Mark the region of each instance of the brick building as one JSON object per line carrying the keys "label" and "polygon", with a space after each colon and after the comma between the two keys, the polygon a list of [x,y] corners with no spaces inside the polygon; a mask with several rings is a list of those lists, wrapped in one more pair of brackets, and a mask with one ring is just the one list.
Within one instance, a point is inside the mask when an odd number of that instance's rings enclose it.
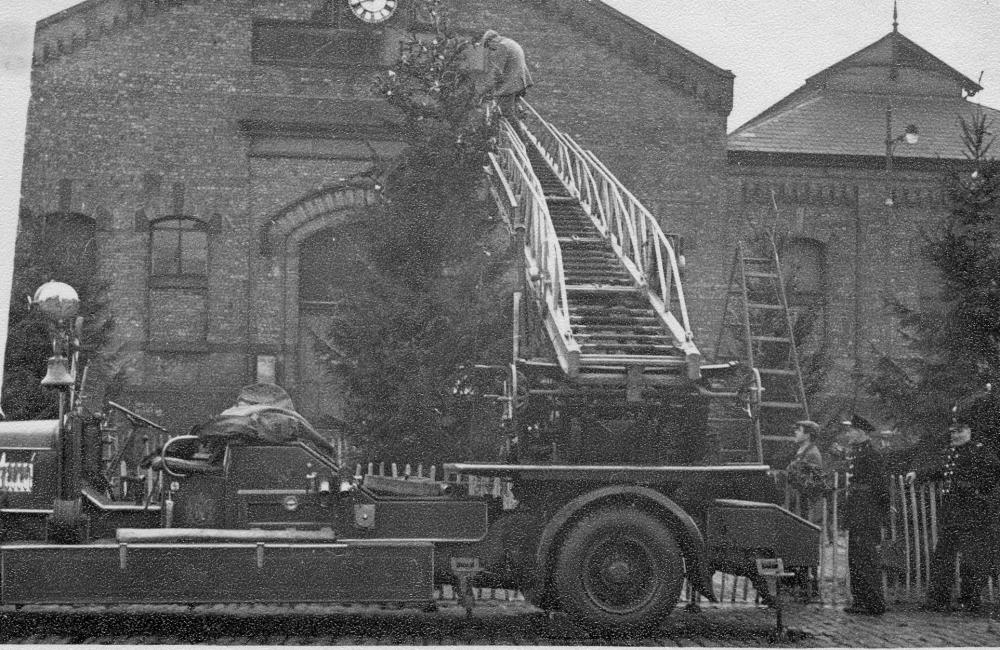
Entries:
{"label": "brick building", "polygon": [[[316,362],[317,322],[343,299],[336,279],[354,271],[351,221],[375,199],[371,186],[350,177],[371,165],[372,149],[384,156],[401,150],[392,112],[370,92],[372,74],[392,60],[406,27],[422,19],[408,0],[385,22],[370,25],[351,14],[347,0],[88,0],[37,23],[23,180],[23,206],[30,219],[45,219],[50,231],[87,232],[98,252],[98,273],[110,282],[110,304],[116,320],[113,347],[125,372],[125,394],[117,399],[179,430],[228,405],[242,384],[272,378],[289,389],[301,411],[322,427],[322,415],[338,411],[333,389]],[[664,229],[687,240],[687,290],[699,343],[710,340],[718,305],[699,297],[716,291],[731,241],[713,225],[725,209],[726,121],[732,102],[733,76],[601,3],[572,0],[450,0],[452,24],[471,37],[490,27],[523,43],[537,84],[529,98],[537,109],[594,151],[663,222]]]}
{"label": "brick building", "polygon": [[[819,422],[854,409],[867,411],[874,406],[859,384],[877,354],[903,352],[896,323],[884,305],[889,295],[913,305],[936,297],[940,286],[920,250],[919,231],[948,212],[942,182],[948,169],[966,160],[958,117],[968,119],[980,108],[992,119],[1000,113],[970,100],[982,88],[901,34],[894,23],[893,30],[878,41],[808,78],[803,86],[728,135],[729,215],[733,229],[748,233],[752,227],[772,227],[785,238],[783,266],[794,278],[790,302],[815,310],[818,317],[806,344],[806,355],[820,353],[825,358],[813,415]],[[910,144],[905,136],[911,124],[916,127],[918,142]]]}

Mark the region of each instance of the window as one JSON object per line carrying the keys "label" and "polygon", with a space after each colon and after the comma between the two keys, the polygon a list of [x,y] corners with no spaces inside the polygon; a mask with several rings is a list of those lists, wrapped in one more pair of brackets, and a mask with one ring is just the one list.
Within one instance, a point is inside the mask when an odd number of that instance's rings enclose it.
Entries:
{"label": "window", "polygon": [[790,306],[814,306],[825,301],[826,291],[826,259],[825,248],[822,243],[810,239],[796,238],[785,242],[780,254],[787,298]]}
{"label": "window", "polygon": [[208,226],[200,220],[182,217],[163,219],[153,223],[151,229],[151,278],[162,286],[168,284],[172,286],[205,286],[207,279]]}

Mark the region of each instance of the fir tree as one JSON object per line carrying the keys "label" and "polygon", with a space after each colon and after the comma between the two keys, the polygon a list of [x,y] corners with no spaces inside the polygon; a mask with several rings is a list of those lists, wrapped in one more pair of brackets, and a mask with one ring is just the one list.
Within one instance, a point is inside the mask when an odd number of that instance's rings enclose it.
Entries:
{"label": "fir tree", "polygon": [[[981,392],[987,383],[1000,389],[1000,213],[1000,163],[988,155],[993,139],[986,116],[980,110],[969,120],[961,120],[968,164],[956,166],[949,174],[946,187],[951,209],[938,228],[924,233],[924,252],[940,275],[939,300],[918,309],[893,300],[892,307],[899,319],[909,354],[899,358],[881,357],[870,387],[885,407],[897,417],[900,427],[929,440],[947,427],[950,406],[962,397]],[[982,436],[996,440],[998,422],[995,396],[983,402],[976,426]]]}
{"label": "fir tree", "polygon": [[376,77],[374,90],[401,113],[407,148],[397,159],[378,164],[372,173],[382,191],[382,203],[366,216],[368,275],[357,281],[349,305],[331,322],[328,335],[338,353],[320,352],[345,382],[348,396],[345,414],[368,458],[431,462],[496,453],[494,413],[459,387],[462,369],[474,363],[505,362],[509,357],[510,324],[508,236],[498,223],[485,218],[489,210],[483,172],[495,127],[481,103],[475,79],[464,61],[471,43],[450,31],[441,0],[421,0],[434,25],[433,36],[411,34],[399,62]]}
{"label": "fir tree", "polygon": [[12,420],[56,418],[58,410],[57,391],[39,385],[47,370],[47,359],[53,354],[50,326],[43,316],[31,307],[28,300],[39,286],[50,280],[65,282],[76,290],[80,299],[80,314],[84,319],[80,369],[87,365],[104,367],[108,360],[98,354],[108,341],[114,324],[107,312],[107,284],[98,277],[95,244],[91,230],[82,217],[54,220],[34,216],[24,209],[21,215],[15,257],[5,361],[2,403],[5,415]]}

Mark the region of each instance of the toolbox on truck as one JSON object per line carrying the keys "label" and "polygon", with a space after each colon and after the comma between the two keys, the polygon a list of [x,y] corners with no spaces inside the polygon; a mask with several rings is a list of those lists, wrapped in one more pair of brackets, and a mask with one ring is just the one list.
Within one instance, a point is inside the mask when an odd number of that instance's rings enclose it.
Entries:
{"label": "toolbox on truck", "polygon": [[708,508],[707,523],[707,535],[708,545],[713,553],[725,555],[744,549],[754,549],[782,559],[785,566],[814,566],[818,563],[820,527],[775,504],[729,499],[715,499]]}

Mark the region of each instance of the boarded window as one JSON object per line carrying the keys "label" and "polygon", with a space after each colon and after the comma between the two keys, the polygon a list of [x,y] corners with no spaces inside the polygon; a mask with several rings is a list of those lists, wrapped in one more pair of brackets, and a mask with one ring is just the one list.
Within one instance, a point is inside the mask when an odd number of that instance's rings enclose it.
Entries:
{"label": "boarded window", "polygon": [[381,64],[383,42],[381,34],[376,31],[361,29],[340,29],[328,24],[269,20],[253,22],[252,55],[254,63],[274,63],[299,66],[334,68],[373,68]]}

